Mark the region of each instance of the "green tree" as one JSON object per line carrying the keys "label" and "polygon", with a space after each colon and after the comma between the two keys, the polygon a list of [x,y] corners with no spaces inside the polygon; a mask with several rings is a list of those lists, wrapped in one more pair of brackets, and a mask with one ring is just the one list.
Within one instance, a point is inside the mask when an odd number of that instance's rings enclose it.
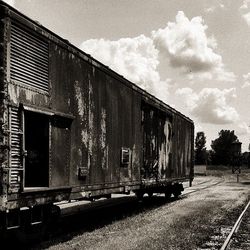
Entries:
{"label": "green tree", "polygon": [[219,133],[219,137],[213,141],[212,142],[211,147],[213,151],[212,156],[212,163],[215,164],[229,165],[230,163],[232,151],[231,152],[232,144],[232,143],[238,141],[238,139],[236,135],[234,134],[234,130],[230,131],[231,130],[221,130]]}
{"label": "green tree", "polygon": [[206,162],[206,146],[205,148],[206,142],[206,138],[204,132],[197,132],[195,140],[195,164],[199,165],[200,164],[205,164]]}

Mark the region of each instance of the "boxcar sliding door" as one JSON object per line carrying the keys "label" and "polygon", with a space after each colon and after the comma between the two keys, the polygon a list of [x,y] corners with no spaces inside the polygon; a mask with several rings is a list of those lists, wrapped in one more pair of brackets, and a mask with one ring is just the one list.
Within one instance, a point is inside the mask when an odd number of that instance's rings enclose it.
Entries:
{"label": "boxcar sliding door", "polygon": [[28,111],[24,111],[24,156],[25,154],[24,169],[25,174],[24,177],[24,187],[48,187],[49,183],[49,119],[47,115]]}

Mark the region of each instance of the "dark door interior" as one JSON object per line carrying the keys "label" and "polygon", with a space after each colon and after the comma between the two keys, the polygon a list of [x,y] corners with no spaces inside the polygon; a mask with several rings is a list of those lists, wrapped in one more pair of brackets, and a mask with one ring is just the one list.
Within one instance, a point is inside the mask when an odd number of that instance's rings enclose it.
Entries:
{"label": "dark door interior", "polygon": [[47,187],[49,183],[49,120],[47,116],[42,114],[27,111],[24,116],[25,120],[25,135],[24,135],[26,155],[25,160],[25,187]]}

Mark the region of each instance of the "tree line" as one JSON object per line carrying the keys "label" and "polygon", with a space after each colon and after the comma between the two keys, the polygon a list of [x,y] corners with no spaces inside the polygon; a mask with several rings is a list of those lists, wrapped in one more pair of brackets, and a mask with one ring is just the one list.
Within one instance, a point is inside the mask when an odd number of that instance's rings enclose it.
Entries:
{"label": "tree line", "polygon": [[248,152],[241,153],[241,143],[236,135],[235,136],[234,130],[221,130],[219,133],[217,138],[211,142],[211,150],[206,150],[206,137],[204,132],[197,132],[195,140],[195,164],[200,165],[206,164],[213,165],[231,165],[233,160],[234,162],[237,158],[240,162],[241,160],[240,164],[245,164],[249,165],[250,161],[250,156]]}

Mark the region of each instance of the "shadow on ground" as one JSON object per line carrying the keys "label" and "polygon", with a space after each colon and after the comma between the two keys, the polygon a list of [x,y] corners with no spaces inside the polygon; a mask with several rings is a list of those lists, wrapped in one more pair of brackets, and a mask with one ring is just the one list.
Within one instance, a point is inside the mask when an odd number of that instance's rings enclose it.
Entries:
{"label": "shadow on ground", "polygon": [[[19,234],[17,236],[16,234],[8,235],[4,240],[7,245],[8,243],[8,250],[18,246],[18,249],[45,249],[51,246],[64,242],[71,240],[74,236],[80,235],[86,232],[91,232],[99,228],[103,227],[112,223],[116,221],[120,220],[151,210],[158,208],[166,204],[169,204],[177,200],[175,198],[171,198],[167,201],[164,196],[153,196],[152,198],[144,197],[142,201],[138,201],[135,197],[128,197],[126,203],[117,204],[106,207],[92,208],[82,213],[75,215],[68,216],[61,219],[57,222],[43,230],[43,236],[32,235],[27,237]],[[184,199],[187,197],[185,196],[179,199]]]}

